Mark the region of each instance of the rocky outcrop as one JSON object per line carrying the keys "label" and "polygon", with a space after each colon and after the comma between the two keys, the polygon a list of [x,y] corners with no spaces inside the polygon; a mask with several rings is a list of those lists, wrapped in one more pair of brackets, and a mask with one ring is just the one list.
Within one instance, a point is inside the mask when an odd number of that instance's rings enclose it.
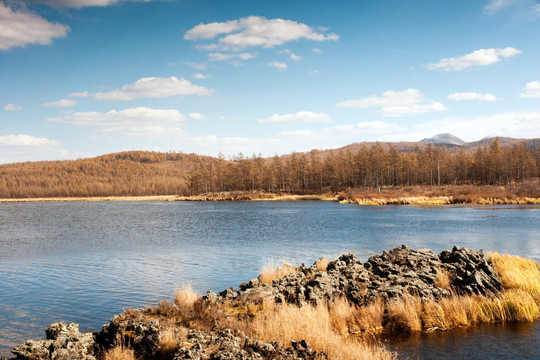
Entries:
{"label": "rocky outcrop", "polygon": [[16,355],[16,359],[35,360],[42,360],[46,359],[57,360],[96,360],[95,353],[95,348],[94,333],[80,333],[78,324],[73,324],[53,323],[46,331],[46,340],[35,341],[29,340],[23,344],[16,347],[12,350],[12,354]]}
{"label": "rocky outcrop", "polygon": [[[404,246],[371,257],[365,262],[358,259],[355,254],[346,254],[328,263],[324,270],[317,263],[310,267],[300,266],[296,272],[277,279],[271,284],[262,284],[257,278],[241,285],[239,290],[229,288],[218,294],[207,292],[198,303],[217,310],[213,305],[226,303],[232,305],[258,304],[264,300],[296,304],[317,303],[343,297],[360,306],[366,305],[377,299],[388,301],[408,293],[423,298],[441,298],[455,294],[496,294],[502,287],[498,276],[485,259],[483,252],[457,247],[438,255],[429,249],[414,250]],[[239,330],[233,331],[216,327],[205,331],[185,328],[180,321],[138,310],[129,310],[115,317],[98,332],[81,334],[76,324],[52,324],[46,332],[48,339],[39,341],[28,341],[12,350],[17,360],[97,360],[103,352],[119,344],[132,347],[139,359],[242,359],[246,360],[273,359],[327,359],[326,353],[314,351],[304,340],[293,341],[286,345],[252,339]],[[171,303],[170,313],[179,317],[178,308]]]}
{"label": "rocky outcrop", "polygon": [[[247,302],[255,302],[264,299],[273,299],[278,302],[298,303],[316,303],[322,300],[326,301],[342,296],[358,305],[365,305],[379,298],[386,300],[409,294],[425,298],[438,298],[452,295],[451,291],[460,294],[474,294],[483,295],[497,292],[502,288],[498,276],[485,259],[482,250],[477,252],[466,248],[455,247],[450,251],[444,251],[439,255],[428,249],[414,250],[404,246],[371,257],[365,262],[358,259],[355,254],[342,255],[336,260],[329,262],[325,271],[317,270],[316,264],[310,267],[300,266],[298,273],[288,275],[276,280],[271,284],[261,284],[257,279],[241,284],[241,293],[231,288],[219,294],[224,299],[241,299]],[[206,294],[207,298],[213,298],[213,294]],[[447,283],[440,281],[447,276]]]}

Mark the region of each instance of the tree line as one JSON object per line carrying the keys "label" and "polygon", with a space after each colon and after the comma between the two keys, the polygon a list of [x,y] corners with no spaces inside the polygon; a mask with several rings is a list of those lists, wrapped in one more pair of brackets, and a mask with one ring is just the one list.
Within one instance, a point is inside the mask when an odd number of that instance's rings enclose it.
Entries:
{"label": "tree line", "polygon": [[360,188],[366,189],[420,185],[439,185],[462,184],[485,185],[509,185],[540,178],[540,147],[516,143],[510,146],[501,146],[496,138],[492,143],[472,150],[451,148],[433,144],[421,145],[399,152],[392,144],[382,143],[361,146],[358,150],[313,151],[265,158],[259,155],[245,156],[241,153],[227,158],[221,154],[217,157],[212,157],[171,152],[167,153],[134,151],[106,155],[94,158],[69,161],[45,161],[0,165],[0,198],[59,197],[174,195],[193,195],[223,192],[266,192],[300,194],[320,194]]}
{"label": "tree line", "polygon": [[252,191],[283,192],[295,194],[319,194],[327,192],[337,192],[352,188],[373,188],[424,185],[474,184],[479,185],[508,185],[540,177],[540,148],[531,148],[519,143],[508,147],[501,147],[496,138],[489,146],[481,146],[474,150],[451,150],[445,146],[430,144],[423,146],[417,146],[410,151],[400,152],[390,144],[377,144],[362,147],[357,151],[345,150],[331,152],[315,150],[305,153],[293,153],[289,155],[266,158],[254,155],[249,158],[240,154],[226,160],[222,156],[198,167],[188,174],[186,184],[191,195],[206,193],[232,191]]}

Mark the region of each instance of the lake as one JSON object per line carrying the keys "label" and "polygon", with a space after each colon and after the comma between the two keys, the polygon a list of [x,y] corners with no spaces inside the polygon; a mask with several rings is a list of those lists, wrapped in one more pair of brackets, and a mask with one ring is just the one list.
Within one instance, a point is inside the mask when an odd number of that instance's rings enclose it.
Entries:
{"label": "lake", "polygon": [[[51,322],[60,321],[79,323],[82,331],[97,330],[114,315],[129,307],[142,307],[163,298],[172,298],[175,288],[188,282],[202,293],[209,289],[216,292],[256,277],[261,267],[271,259],[287,259],[295,264],[305,263],[310,265],[321,256],[334,258],[343,253],[354,252],[363,260],[374,254],[405,244],[414,249],[428,247],[438,253],[455,245],[526,256],[540,261],[540,206],[461,206],[429,207],[402,206],[370,207],[329,202],[52,202],[48,203],[0,203],[0,332],[0,356],[8,356],[11,348],[29,338],[44,339],[44,331]],[[532,347],[532,351],[519,351],[524,359],[538,359],[540,327],[536,324],[480,327],[450,334],[423,335],[392,342],[394,347],[410,358],[459,358],[472,356],[457,352],[461,348],[489,338],[499,356],[501,339],[505,340],[507,358],[516,358],[515,351],[523,347],[523,338]]]}

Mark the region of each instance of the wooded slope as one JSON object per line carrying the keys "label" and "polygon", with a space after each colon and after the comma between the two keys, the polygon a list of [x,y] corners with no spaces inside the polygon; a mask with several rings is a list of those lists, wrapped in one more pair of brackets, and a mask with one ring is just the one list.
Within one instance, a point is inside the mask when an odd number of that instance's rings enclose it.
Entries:
{"label": "wooded slope", "polygon": [[32,162],[0,165],[0,198],[69,197],[104,196],[182,195],[232,191],[254,191],[283,192],[295,194],[320,194],[330,192],[334,193],[352,188],[401,187],[415,185],[439,185],[462,184],[489,185],[509,185],[540,178],[540,140],[518,141],[491,139],[472,147],[470,142],[460,147],[425,143],[403,147],[401,143],[368,143],[327,151],[313,150],[307,153],[297,153],[269,158],[254,155],[250,157],[239,154],[228,159],[222,157],[216,158],[192,154],[134,151],[105,155],[94,158],[69,161]]}

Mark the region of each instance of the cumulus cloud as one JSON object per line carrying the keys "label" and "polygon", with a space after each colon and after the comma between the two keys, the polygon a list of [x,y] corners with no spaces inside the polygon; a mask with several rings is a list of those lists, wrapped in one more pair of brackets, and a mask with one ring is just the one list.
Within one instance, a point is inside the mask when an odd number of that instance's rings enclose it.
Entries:
{"label": "cumulus cloud", "polygon": [[287,124],[296,123],[310,123],[314,122],[325,123],[331,123],[334,121],[330,115],[323,113],[316,113],[308,111],[301,111],[296,113],[290,114],[282,114],[284,115],[275,114],[267,118],[257,120],[260,123],[289,123]]}
{"label": "cumulus cloud", "polygon": [[206,116],[204,114],[198,113],[192,112],[194,113],[189,113],[189,117],[196,120],[206,120]]}
{"label": "cumulus cloud", "polygon": [[69,27],[61,24],[49,22],[38,15],[27,10],[24,6],[20,6],[15,9],[13,9],[4,2],[0,2],[0,50],[6,51],[16,47],[23,47],[29,44],[38,44],[47,45],[51,44],[53,39],[65,37],[70,29]]}
{"label": "cumulus cloud", "polygon": [[454,93],[447,96],[447,99],[456,101],[460,101],[473,100],[491,102],[499,100],[496,96],[490,93],[486,93],[466,92],[457,92],[459,93]]}
{"label": "cumulus cloud", "polygon": [[525,98],[540,98],[540,82],[538,81],[532,81],[527,83],[525,87],[523,92],[520,95],[520,97]]}
{"label": "cumulus cloud", "polygon": [[445,106],[440,103],[427,99],[418,89],[409,89],[402,91],[384,91],[381,96],[372,96],[355,100],[350,100],[338,103],[336,106],[342,108],[370,108],[372,107],[379,108],[378,112],[383,116],[395,117],[409,115],[414,115],[424,113],[447,110]]}
{"label": "cumulus cloud", "polygon": [[90,126],[94,128],[97,133],[102,135],[111,137],[116,136],[138,137],[157,136],[165,136],[181,130],[177,127],[185,120],[185,116],[175,109],[170,109],[166,110],[143,107],[137,107],[120,110],[111,110],[105,113],[95,112],[78,112],[60,117],[52,118],[48,118],[47,121],[69,124]]}
{"label": "cumulus cloud", "polygon": [[218,42],[208,45],[202,47],[202,49],[211,50],[220,49],[223,51],[237,51],[249,47],[258,47],[269,48],[281,45],[287,42],[303,39],[315,41],[337,41],[339,36],[332,33],[326,34],[320,31],[317,31],[308,25],[290,20],[278,19],[269,19],[259,16],[251,16],[225,22],[216,22],[206,24],[202,23],[187,31],[183,38],[187,40],[208,40],[217,38]]}
{"label": "cumulus cloud", "polygon": [[281,71],[285,71],[287,69],[287,65],[288,64],[277,61],[274,61],[267,64],[270,67],[272,67],[276,68]]}
{"label": "cumulus cloud", "polygon": [[5,111],[19,111],[23,109],[23,107],[12,103],[9,103],[5,105],[4,108]]}
{"label": "cumulus cloud", "polygon": [[149,77],[147,78],[142,78],[131,84],[124,85],[121,89],[117,89],[107,92],[94,94],[93,97],[99,100],[122,101],[128,101],[143,98],[158,98],[169,97],[179,95],[189,95],[208,96],[212,94],[215,90],[192,84],[190,81],[183,78],[169,77],[171,78]]}
{"label": "cumulus cloud", "polygon": [[49,147],[59,146],[59,142],[45,138],[41,137],[41,138],[28,135],[4,135],[0,137],[0,147],[42,147],[44,146]]}
{"label": "cumulus cloud", "polygon": [[503,49],[496,48],[482,49],[475,50],[471,53],[459,57],[447,58],[443,58],[437,63],[428,64],[428,69],[433,70],[440,69],[446,71],[460,71],[475,66],[487,66],[499,62],[504,58],[509,58],[522,53],[520,50],[512,47],[508,47]]}
{"label": "cumulus cloud", "polygon": [[76,105],[78,101],[66,99],[60,99],[62,100],[52,102],[48,102],[41,105],[45,107],[65,108],[71,107]]}

